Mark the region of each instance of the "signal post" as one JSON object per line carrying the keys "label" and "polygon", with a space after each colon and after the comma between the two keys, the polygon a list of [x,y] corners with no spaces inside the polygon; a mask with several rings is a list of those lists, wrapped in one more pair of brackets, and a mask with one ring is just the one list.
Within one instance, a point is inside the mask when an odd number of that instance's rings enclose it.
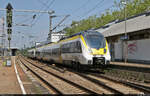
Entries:
{"label": "signal post", "polygon": [[9,2],[8,5],[6,7],[6,24],[7,28],[8,40],[9,44],[8,45],[8,51],[9,55],[7,61],[7,66],[11,66],[11,51],[10,47],[11,43],[10,44],[11,39],[12,29],[12,10],[13,8]]}

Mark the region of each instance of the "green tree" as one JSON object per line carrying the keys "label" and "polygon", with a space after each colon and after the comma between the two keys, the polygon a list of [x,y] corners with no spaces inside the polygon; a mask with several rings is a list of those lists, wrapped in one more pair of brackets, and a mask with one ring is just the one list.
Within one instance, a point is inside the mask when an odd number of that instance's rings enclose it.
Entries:
{"label": "green tree", "polygon": [[[124,9],[125,7],[122,2],[125,1],[125,0],[120,0],[120,2],[118,2],[115,0],[114,3],[114,7],[113,7],[115,10],[111,12],[109,9],[105,10],[105,12],[104,13],[97,17],[96,15],[88,17],[87,19],[84,19],[80,21],[72,21],[71,27],[63,29],[67,32],[66,35],[68,36],[81,31],[87,30],[93,28],[97,28],[101,27],[110,22],[114,20],[118,20],[117,19],[121,20],[125,18],[124,15],[125,11]],[[150,0],[126,0],[127,1],[126,8],[126,10],[127,18],[133,16],[150,10]]]}

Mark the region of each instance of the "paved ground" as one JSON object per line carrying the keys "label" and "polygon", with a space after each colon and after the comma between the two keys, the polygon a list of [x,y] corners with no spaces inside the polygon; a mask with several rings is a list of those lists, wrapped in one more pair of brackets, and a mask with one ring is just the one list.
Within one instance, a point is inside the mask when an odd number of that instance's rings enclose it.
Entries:
{"label": "paved ground", "polygon": [[11,67],[6,67],[2,65],[2,60],[0,60],[0,94],[21,94],[21,92],[22,94],[21,89],[17,80],[16,75],[14,68],[13,62]]}
{"label": "paved ground", "polygon": [[[21,89],[20,84],[18,82],[17,76],[15,71],[14,62],[14,61],[16,57],[11,57],[12,66],[8,67],[9,66],[5,66],[2,64],[2,60],[0,60],[0,94],[23,94],[22,90]],[[23,85],[24,90],[25,88],[25,93],[28,94],[48,94],[48,91],[43,87],[42,87],[40,83],[34,79],[31,75],[29,76],[30,75],[26,74],[30,72],[28,71],[23,70],[19,62],[17,61],[15,61],[16,67],[21,81]],[[31,79],[32,77],[32,81]]]}

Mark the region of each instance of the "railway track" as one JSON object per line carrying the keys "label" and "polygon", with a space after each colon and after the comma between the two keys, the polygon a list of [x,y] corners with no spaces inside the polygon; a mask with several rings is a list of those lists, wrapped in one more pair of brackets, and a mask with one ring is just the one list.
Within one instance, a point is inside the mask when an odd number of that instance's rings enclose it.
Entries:
{"label": "railway track", "polygon": [[23,65],[29,70],[36,76],[45,84],[49,87],[49,89],[53,91],[54,93],[58,94],[62,94],[62,92],[60,91],[51,84],[44,79],[38,74],[29,67],[24,63],[20,60],[20,63]]}
{"label": "railway track", "polygon": [[125,71],[124,69],[112,68],[109,67],[109,68],[105,70],[105,74],[109,75],[110,76],[114,76],[119,78],[126,79],[130,81],[142,83],[150,83],[150,75],[149,77],[150,73],[146,73],[139,71],[141,70],[137,71],[132,70],[132,72],[130,69],[128,70],[127,71],[128,67]]}
{"label": "railway track", "polygon": [[[124,94],[116,90],[116,91],[112,91],[112,89],[110,89],[109,87],[108,88],[104,88],[104,86],[101,84],[100,88],[101,87],[101,89],[105,90],[104,89],[107,89],[107,92],[105,91],[105,92],[101,92],[99,93],[99,91],[96,91],[89,88],[85,86],[84,86],[84,88],[88,89],[88,92],[89,92],[91,91],[94,92],[94,93],[91,94],[102,94],[102,93],[106,93],[106,94],[109,93],[109,94],[115,93],[115,94]],[[43,69],[42,70],[45,70],[46,72],[49,72],[48,70],[42,68],[42,66],[40,67],[39,66],[35,65],[36,66]],[[74,81],[68,80],[68,79],[63,78],[63,81],[64,79],[70,82],[74,82]],[[26,60],[27,62],[29,62],[29,63],[33,63],[33,62]],[[62,79],[62,77],[57,75],[57,77]],[[83,86],[82,84],[75,82],[76,84],[80,84],[81,86]],[[56,76],[56,74],[50,72],[52,74]],[[91,90],[89,91],[89,90]],[[108,91],[110,91],[108,92]],[[88,80],[89,81],[89,80]],[[91,86],[92,86],[92,85]],[[95,88],[96,89],[96,88]]]}
{"label": "railway track", "polygon": [[[93,74],[92,76],[85,74],[74,71],[69,69],[69,71],[73,72],[73,73],[77,74],[81,77],[88,80],[89,81],[94,83],[98,85],[99,86],[103,87],[103,88],[112,92],[113,93],[118,94],[134,94],[132,93],[137,94],[137,93],[139,94],[143,93],[141,92],[147,93],[149,92],[140,87],[136,85],[136,86],[132,84],[133,85],[129,84],[131,85],[128,84],[130,83],[120,82],[106,78],[98,76],[99,75],[95,75]],[[121,86],[119,87],[124,88],[122,90],[118,89],[115,87],[114,87],[117,82],[117,86]],[[57,70],[60,68],[52,67],[53,69]],[[133,91],[128,93],[127,90],[131,91]],[[27,61],[30,62],[31,64],[31,61]],[[134,90],[136,92],[133,92]],[[104,80],[105,78],[105,82]],[[108,82],[109,80],[109,84]]]}
{"label": "railway track", "polygon": [[93,74],[89,73],[92,75],[99,78],[100,76],[100,78],[104,78],[112,81],[117,83],[121,83],[126,85],[130,87],[132,87],[136,89],[140,90],[147,94],[150,93],[150,86],[144,86],[144,85],[133,82],[125,80],[120,79],[116,79],[109,76],[97,74]]}
{"label": "railway track", "polygon": [[[37,67],[36,68],[36,70],[39,69],[49,74],[50,75],[54,76],[55,78],[56,76],[55,80],[56,78],[61,80],[61,84],[62,82],[66,82],[65,83],[70,85],[69,89],[71,90],[71,88],[72,87],[74,87],[74,89],[72,88],[72,90],[76,90],[78,90],[76,89],[81,90],[75,93],[69,93],[69,91],[67,92],[62,92],[62,90],[57,90],[59,89],[57,86],[57,88],[52,84],[50,84],[48,80],[43,79],[43,77],[38,74],[40,73],[36,73],[34,69],[34,72],[32,68],[31,67],[31,66],[29,66],[29,61],[28,64],[25,64],[23,60],[21,59],[20,58],[20,62],[32,72],[34,73],[32,74],[34,74],[39,78],[51,88],[49,89],[53,89],[53,92],[54,90],[56,94],[69,94],[67,93],[72,94],[81,94],[79,93],[83,94],[87,94],[85,93],[92,94],[97,94],[97,93],[84,87],[73,82],[59,76],[53,73],[43,69],[44,68],[42,68],[31,63],[30,61],[30,64],[32,64],[32,66]],[[63,86],[64,88],[67,86]]]}
{"label": "railway track", "polygon": [[[111,90],[111,91],[116,93],[117,92],[117,93],[120,92],[121,95],[123,92],[120,91],[111,87],[107,87],[107,85],[104,83],[105,81],[103,80],[102,79],[105,79],[107,81],[109,80],[110,82],[118,83],[122,85],[126,85],[126,86],[131,87],[129,88],[130,89],[130,88],[134,88],[136,90],[142,91],[143,93],[142,94],[145,93],[145,94],[149,94],[150,93],[150,87],[149,86],[144,86],[145,85],[138,84],[133,82],[130,82],[130,81],[120,80],[119,79],[117,80],[117,79],[111,77],[105,76],[105,75],[97,74],[97,73],[86,73],[85,75],[84,73],[79,73],[79,72],[77,72],[71,69],[71,70],[70,69],[67,69],[81,76],[80,76],[89,80],[95,83],[95,84],[98,84],[104,86],[104,88],[108,89],[108,90]],[[100,81],[98,79],[101,79]],[[101,81],[104,81],[104,82],[101,82]],[[55,68],[56,69],[56,68]],[[128,89],[127,90],[128,90]]]}
{"label": "railway track", "polygon": [[[78,74],[83,77],[95,82],[99,82],[96,80],[100,78],[107,80],[108,80],[117,84],[118,83],[122,85],[125,85],[131,88],[135,88],[133,89],[138,90],[144,93],[145,94],[149,94],[150,92],[150,86],[146,86],[136,83],[126,80],[118,79],[114,78],[116,77],[111,77],[106,75],[94,73],[90,73],[82,74],[78,72],[74,72],[77,74]],[[95,78],[93,81],[93,76]]]}
{"label": "railway track", "polygon": [[110,64],[109,67],[115,69],[125,70],[130,71],[141,72],[146,73],[150,73],[150,68],[143,66],[145,67],[140,66],[142,67],[136,66],[128,66],[130,65],[126,66],[125,66],[117,64]]}

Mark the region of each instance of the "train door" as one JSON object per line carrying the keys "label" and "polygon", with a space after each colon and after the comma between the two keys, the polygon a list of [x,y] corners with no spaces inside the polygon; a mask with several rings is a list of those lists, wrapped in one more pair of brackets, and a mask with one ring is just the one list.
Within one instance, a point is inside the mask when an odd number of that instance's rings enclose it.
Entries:
{"label": "train door", "polygon": [[59,46],[59,56],[58,54],[59,58],[59,63],[63,63],[62,56],[61,55],[62,51],[61,53],[62,49],[61,51],[62,45],[61,43]]}

